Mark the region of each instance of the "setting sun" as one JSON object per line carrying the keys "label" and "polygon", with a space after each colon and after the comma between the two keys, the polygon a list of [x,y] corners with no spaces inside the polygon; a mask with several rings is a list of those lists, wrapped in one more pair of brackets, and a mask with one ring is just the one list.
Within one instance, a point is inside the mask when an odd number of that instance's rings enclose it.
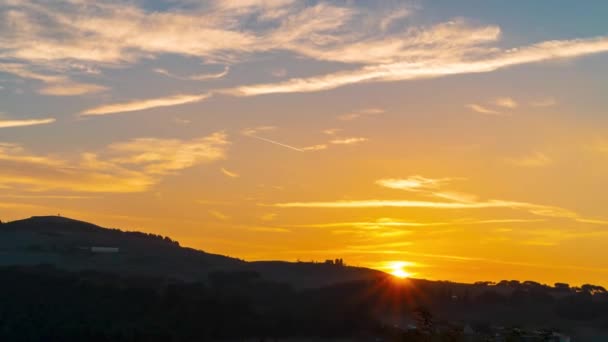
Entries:
{"label": "setting sun", "polygon": [[400,278],[407,278],[411,276],[412,274],[403,268],[410,264],[406,262],[391,262],[390,264],[389,262],[390,273],[394,276]]}

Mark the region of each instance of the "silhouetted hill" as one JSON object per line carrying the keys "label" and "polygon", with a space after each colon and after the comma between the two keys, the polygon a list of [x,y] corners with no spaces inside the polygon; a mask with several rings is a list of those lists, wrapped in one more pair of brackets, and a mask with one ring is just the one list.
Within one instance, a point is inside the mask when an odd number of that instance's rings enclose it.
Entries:
{"label": "silhouetted hill", "polygon": [[90,223],[69,218],[58,216],[34,216],[27,219],[13,221],[3,224],[0,228],[5,231],[21,231],[44,232],[50,233],[55,232],[95,232],[105,229]]}
{"label": "silhouetted hill", "polygon": [[62,217],[38,217],[6,223],[0,226],[0,265],[26,265],[51,264],[66,270],[94,270],[130,274],[155,275],[186,280],[203,280],[209,272],[219,269],[239,267],[244,262],[237,259],[181,247],[178,243],[167,237],[137,232],[126,232],[116,229],[106,229],[93,224]]}
{"label": "silhouetted hill", "polygon": [[169,238],[157,235],[103,228],[90,223],[59,217],[34,217],[0,225],[0,311],[0,341],[170,341],[261,340],[265,337],[279,338],[298,337],[303,341],[312,341],[319,337],[335,340],[378,341],[560,341],[560,336],[573,335],[576,341],[608,341],[608,293],[604,287],[588,284],[576,288],[560,283],[550,286],[531,281],[506,280],[497,283],[485,282],[469,284],[411,279],[400,280],[379,271],[327,263],[249,262],[183,247]]}
{"label": "silhouetted hill", "polygon": [[90,223],[57,216],[37,216],[0,225],[0,266],[50,264],[62,269],[78,271],[83,270],[93,270],[135,275],[157,276],[192,281],[206,281],[210,273],[217,271],[232,271],[257,272],[265,279],[287,283],[295,287],[319,287],[341,282],[363,279],[376,276],[382,272],[369,269],[310,263],[264,262],[246,262],[238,259],[183,247],[168,237],[138,232],[129,232],[101,227]]}

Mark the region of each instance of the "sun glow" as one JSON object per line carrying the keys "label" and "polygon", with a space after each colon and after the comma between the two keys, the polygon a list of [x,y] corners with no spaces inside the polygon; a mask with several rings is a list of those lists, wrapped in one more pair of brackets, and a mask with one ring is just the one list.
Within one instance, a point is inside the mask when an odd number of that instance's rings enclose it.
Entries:
{"label": "sun glow", "polygon": [[412,274],[403,268],[410,264],[406,262],[396,261],[394,262],[390,262],[388,265],[389,270],[390,268],[390,273],[394,276],[400,278],[407,278],[411,276]]}

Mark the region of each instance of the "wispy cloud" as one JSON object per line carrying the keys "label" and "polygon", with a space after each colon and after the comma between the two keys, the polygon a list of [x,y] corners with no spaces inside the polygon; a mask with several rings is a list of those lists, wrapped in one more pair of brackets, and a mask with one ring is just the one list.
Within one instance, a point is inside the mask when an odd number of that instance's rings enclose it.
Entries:
{"label": "wispy cloud", "polygon": [[410,208],[424,208],[447,209],[471,209],[494,208],[531,208],[529,207],[537,208],[537,206],[522,202],[495,200],[484,201],[472,203],[450,202],[425,201],[405,200],[378,200],[375,199],[371,200],[334,201],[326,202],[290,202],[273,204],[277,207],[288,208],[380,208],[387,207]]}
{"label": "wispy cloud", "polygon": [[278,214],[276,213],[265,213],[267,214],[263,214],[260,216],[259,217],[260,220],[270,222],[268,221],[273,221],[277,218]]}
{"label": "wispy cloud", "polygon": [[470,104],[466,106],[477,113],[486,114],[499,115],[502,114],[498,111],[491,109],[488,108],[478,104]]}
{"label": "wispy cloud", "polygon": [[541,167],[546,166],[553,163],[553,159],[543,153],[539,152],[535,152],[535,153],[517,158],[506,158],[505,161],[510,164],[518,166],[527,167]]}
{"label": "wispy cloud", "polygon": [[53,155],[40,155],[29,152],[20,145],[0,143],[0,186],[39,192],[61,190],[73,192],[98,192],[117,193],[145,191],[160,181],[163,177],[197,165],[223,159],[228,142],[224,133],[219,132],[206,137],[189,140],[148,138],[131,140],[112,144],[100,151],[82,153],[79,157],[65,158]]}
{"label": "wispy cloud", "polygon": [[549,107],[553,106],[557,104],[557,100],[551,97],[546,97],[548,98],[543,98],[535,100],[530,103],[533,107]]}
{"label": "wispy cloud", "polygon": [[[152,11],[133,3],[72,2],[68,5],[58,2],[37,2],[25,0],[18,3],[10,3],[0,11],[2,58],[17,61],[4,69],[20,77],[36,79],[52,86],[46,92],[65,95],[102,90],[97,86],[67,86],[73,79],[60,75],[131,65],[143,59],[169,54],[200,58],[210,63],[234,64],[257,52],[287,51],[310,60],[338,62],[348,66],[343,70],[322,75],[289,79],[283,82],[240,86],[222,92],[240,96],[329,90],[351,84],[419,79],[461,74],[489,72],[512,66],[564,58],[570,58],[608,51],[608,37],[546,41],[505,50],[497,47],[502,29],[495,25],[475,26],[463,19],[455,19],[429,26],[393,25],[412,12],[407,8],[395,9],[391,14],[350,4],[309,3],[293,1],[251,1],[230,5],[215,2],[202,4],[190,3],[187,12],[178,4],[170,4],[162,11]],[[200,79],[219,78],[221,74],[201,75]],[[182,104],[178,101],[166,105]],[[54,86],[65,82],[63,87]],[[197,75],[185,77],[196,79]]]}
{"label": "wispy cloud", "polygon": [[388,30],[391,26],[394,23],[398,21],[411,15],[412,11],[406,8],[400,8],[402,9],[395,10],[381,20],[379,25],[381,30],[384,31]]}
{"label": "wispy cloud", "polygon": [[345,138],[337,138],[330,141],[331,144],[340,145],[353,145],[368,141],[369,140],[368,138],[360,137],[349,137]]}
{"label": "wispy cloud", "polygon": [[227,215],[223,213],[216,210],[209,210],[208,212],[210,216],[222,221],[226,221],[230,219],[231,218]]}
{"label": "wispy cloud", "polygon": [[276,68],[278,69],[274,69],[271,71],[271,75],[275,77],[280,78],[285,77],[287,74],[287,70],[284,68]]}
{"label": "wispy cloud", "polygon": [[182,80],[203,81],[223,78],[228,74],[230,70],[230,66],[225,66],[223,71],[216,73],[202,74],[198,74],[186,76],[182,76],[176,75],[172,73],[165,69],[160,68],[154,69],[154,72],[164,75],[171,78]]}
{"label": "wispy cloud", "polygon": [[0,128],[22,127],[26,126],[41,125],[53,123],[57,120],[53,118],[48,118],[46,119],[40,119],[18,120],[1,120],[0,118]]}
{"label": "wispy cloud", "polygon": [[330,129],[326,129],[322,131],[323,134],[330,135],[334,135],[341,131],[343,129],[337,128],[332,128]]}
{"label": "wispy cloud", "polygon": [[138,100],[120,103],[105,105],[88,109],[80,113],[85,116],[105,115],[137,111],[154,108],[172,106],[185,104],[203,101],[208,98],[211,94],[200,94],[198,95],[175,95],[167,97],[152,99]]}
{"label": "wispy cloud", "polygon": [[354,120],[360,118],[364,116],[375,115],[381,114],[385,112],[385,110],[380,108],[366,108],[368,109],[364,109],[357,111],[345,114],[339,116],[338,119],[344,121],[349,121]]}
{"label": "wispy cloud", "polygon": [[263,132],[274,131],[278,129],[278,127],[269,125],[265,125],[263,126],[258,126],[254,127],[246,128],[241,131],[244,135],[256,134],[260,132]]}
{"label": "wispy cloud", "polygon": [[373,208],[422,208],[442,210],[459,210],[504,208],[516,210],[522,210],[534,215],[559,219],[568,219],[583,223],[607,225],[608,220],[584,217],[573,211],[559,207],[525,202],[496,199],[480,200],[476,195],[447,191],[440,189],[441,184],[448,182],[452,178],[434,179],[418,176],[413,176],[405,179],[388,178],[379,180],[375,183],[387,188],[417,192],[434,197],[443,199],[441,201],[415,200],[403,199],[405,200],[382,199],[360,200],[321,201],[301,202],[293,202],[275,203],[270,206],[282,208],[315,208],[338,209]]}
{"label": "wispy cloud", "polygon": [[464,203],[469,203],[477,201],[478,197],[472,194],[453,191],[442,190],[441,188],[445,185],[452,182],[455,178],[438,178],[436,179],[424,177],[419,175],[415,175],[407,178],[386,178],[377,180],[376,184],[387,188],[422,193],[426,195],[436,197],[447,200]]}
{"label": "wispy cloud", "polygon": [[108,147],[108,154],[111,158],[110,161],[126,165],[135,165],[143,168],[146,173],[162,175],[169,174],[173,172],[191,167],[198,164],[211,161],[220,160],[225,158],[225,148],[228,144],[226,133],[218,132],[205,137],[188,140],[173,139],[141,138],[131,140],[126,142],[114,143]]}
{"label": "wispy cloud", "polygon": [[447,200],[449,200],[459,202],[474,202],[478,200],[478,196],[471,194],[461,192],[449,191],[439,191],[429,193],[433,196]]}
{"label": "wispy cloud", "polygon": [[303,92],[313,92],[333,89],[351,84],[373,82],[381,82],[430,78],[461,74],[486,73],[517,65],[534,63],[563,58],[573,58],[608,51],[608,37],[601,36],[597,38],[548,41],[505,51],[489,51],[483,56],[467,61],[440,56],[441,59],[431,58],[414,62],[408,61],[402,61],[384,64],[368,65],[358,70],[338,72],[314,77],[293,79],[283,82],[238,87],[232,92],[237,95],[250,96],[268,94]]}
{"label": "wispy cloud", "polygon": [[486,220],[482,219],[471,219],[453,220],[442,222],[427,222],[407,221],[391,218],[380,218],[374,221],[357,221],[337,222],[302,225],[298,225],[295,227],[328,228],[338,228],[345,227],[356,228],[366,230],[372,230],[376,229],[408,227],[412,228],[421,227],[444,226],[476,225],[505,223],[535,223],[545,221],[542,219],[490,219]]}
{"label": "wispy cloud", "polygon": [[230,171],[224,168],[221,168],[220,171],[226,176],[232,178],[238,178],[241,176],[237,173],[232,171]]}
{"label": "wispy cloud", "polygon": [[43,95],[62,96],[70,96],[88,94],[101,92],[107,90],[106,87],[94,84],[77,82],[64,75],[48,74],[41,73],[36,71],[32,71],[28,65],[15,63],[4,63],[0,62],[0,72],[10,73],[21,78],[40,81],[45,85],[37,91]]}
{"label": "wispy cloud", "polygon": [[108,88],[103,86],[92,84],[78,83],[69,81],[71,82],[68,82],[50,85],[43,87],[39,92],[44,95],[65,96],[73,96],[87,94],[91,94],[101,92],[107,90]]}
{"label": "wispy cloud", "polygon": [[318,145],[313,145],[301,148],[303,149],[301,150],[308,151],[319,151],[327,149],[329,147],[325,144],[316,144]]}
{"label": "wispy cloud", "polygon": [[437,189],[443,184],[450,182],[452,178],[443,178],[437,179],[427,178],[419,175],[415,175],[407,178],[385,178],[377,180],[376,184],[387,188],[403,190],[416,191],[422,190]]}
{"label": "wispy cloud", "polygon": [[271,204],[272,206],[282,208],[314,208],[337,209],[378,208],[422,208],[444,210],[462,210],[477,209],[506,208],[518,210],[524,210],[535,215],[546,217],[571,219],[578,222],[603,225],[608,225],[608,221],[600,219],[589,219],[569,210],[557,207],[543,205],[524,202],[501,200],[494,200],[459,202],[421,201],[413,200],[383,200],[374,199],[370,200],[350,200],[319,202],[288,202]]}
{"label": "wispy cloud", "polygon": [[502,97],[494,100],[494,104],[497,106],[509,109],[513,109],[518,107],[518,103],[513,99],[509,97]]}

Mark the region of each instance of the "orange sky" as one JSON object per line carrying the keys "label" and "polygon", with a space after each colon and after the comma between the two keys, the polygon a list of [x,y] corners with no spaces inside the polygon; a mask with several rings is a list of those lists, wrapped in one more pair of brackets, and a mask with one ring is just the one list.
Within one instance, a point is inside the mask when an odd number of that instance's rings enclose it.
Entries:
{"label": "orange sky", "polygon": [[[608,193],[607,66],[606,5],[599,3],[587,7],[555,8],[548,4],[486,4],[478,7],[430,2],[311,2],[254,0],[250,1],[213,1],[200,5],[185,1],[126,3],[8,1],[0,5],[0,173],[0,220],[58,213],[106,226],[168,235],[189,246],[251,260],[319,260],[343,258],[345,263],[388,270],[397,262],[413,277],[465,281],[513,279],[557,282],[608,284]],[[530,13],[550,13],[542,19]]]}

